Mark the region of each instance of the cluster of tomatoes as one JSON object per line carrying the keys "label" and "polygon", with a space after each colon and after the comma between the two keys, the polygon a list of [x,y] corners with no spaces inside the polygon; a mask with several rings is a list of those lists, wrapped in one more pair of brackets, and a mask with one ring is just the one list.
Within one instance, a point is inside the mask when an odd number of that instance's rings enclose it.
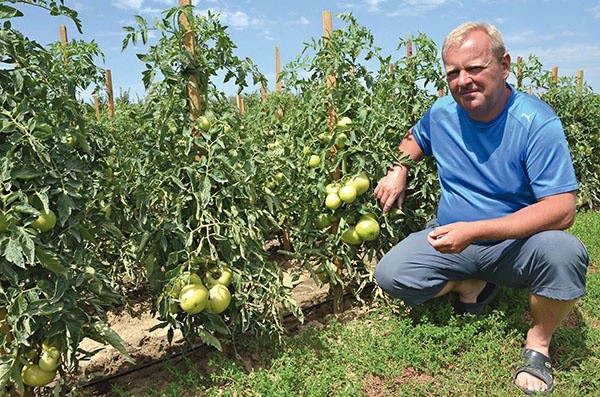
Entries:
{"label": "cluster of tomatoes", "polygon": [[[323,229],[329,226],[337,220],[335,211],[342,206],[354,203],[358,197],[366,193],[369,189],[370,185],[370,181],[368,176],[364,171],[345,180],[333,182],[326,186],[326,192],[325,205],[328,209],[333,211],[333,213],[323,213],[318,216],[316,222],[317,227]],[[375,214],[370,212],[360,216],[356,222],[348,217],[347,221],[348,225],[341,235],[342,241],[350,245],[358,245],[365,241],[373,241],[379,236],[380,230],[380,226]]]}
{"label": "cluster of tomatoes", "polygon": [[33,349],[25,354],[26,364],[24,364],[21,370],[21,377],[24,384],[31,387],[39,387],[46,386],[55,379],[59,367],[61,363],[62,351],[59,343],[50,343],[46,341],[41,344],[40,349]]}
{"label": "cluster of tomatoes", "polygon": [[233,272],[228,266],[218,266],[210,269],[206,272],[203,280],[197,273],[191,272],[184,272],[180,276],[167,286],[167,294],[171,298],[170,311],[173,314],[183,311],[188,314],[193,315],[203,312],[214,314],[219,314],[225,311],[231,303],[232,295],[229,289],[232,283]]}
{"label": "cluster of tomatoes", "polygon": [[[341,208],[348,209],[349,206],[356,202],[359,197],[364,195],[369,191],[371,184],[369,176],[366,172],[362,171],[353,175],[347,175],[338,180],[329,183],[325,188],[325,206],[329,211],[323,213],[318,216],[315,222],[316,226],[320,229],[324,229],[339,221],[339,217],[336,211]],[[344,243],[351,245],[358,245],[365,241],[370,241],[374,240],[379,236],[380,230],[380,225],[374,213],[370,212],[365,214],[360,215],[359,219],[355,219],[357,216],[350,216],[346,218],[346,227],[340,237]],[[353,126],[352,120],[348,117],[344,115],[337,123],[337,130],[336,145],[337,149],[345,147],[347,138],[345,132],[349,131]],[[319,166],[321,158],[317,155],[311,155],[309,159],[309,166],[315,168]],[[350,210],[351,214],[359,211]]]}

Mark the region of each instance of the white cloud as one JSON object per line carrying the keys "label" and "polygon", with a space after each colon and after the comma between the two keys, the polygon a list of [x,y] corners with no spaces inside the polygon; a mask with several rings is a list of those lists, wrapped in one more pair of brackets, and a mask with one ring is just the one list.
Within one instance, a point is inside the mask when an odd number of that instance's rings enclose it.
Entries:
{"label": "white cloud", "polygon": [[144,0],[113,0],[113,4],[118,8],[120,8],[126,10],[141,10]]}
{"label": "white cloud", "polygon": [[250,20],[249,16],[245,13],[241,11],[236,11],[232,12],[226,11],[220,11],[220,20],[225,24],[237,28],[242,28],[246,27],[250,24]]}
{"label": "white cloud", "polygon": [[[112,0],[112,4],[116,7],[128,11],[132,11],[137,13],[152,14],[157,14],[163,11],[163,8],[156,8],[145,6],[144,5],[145,0]],[[164,4],[166,0],[153,0],[158,1]]]}
{"label": "white cloud", "polygon": [[367,10],[372,13],[377,13],[381,12],[380,5],[380,4],[385,3],[388,1],[386,0],[362,0],[367,6]]}

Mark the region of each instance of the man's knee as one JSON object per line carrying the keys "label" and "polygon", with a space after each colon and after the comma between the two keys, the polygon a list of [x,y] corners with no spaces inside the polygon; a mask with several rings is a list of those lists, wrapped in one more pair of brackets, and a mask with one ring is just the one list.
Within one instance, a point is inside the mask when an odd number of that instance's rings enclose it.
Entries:
{"label": "man's knee", "polygon": [[532,236],[530,240],[536,255],[538,259],[550,263],[554,263],[560,266],[571,264],[572,266],[587,267],[588,259],[588,254],[586,249],[578,238],[564,231],[545,231]]}
{"label": "man's knee", "polygon": [[533,293],[538,293],[551,299],[566,300],[576,299],[585,293],[585,280],[589,258],[587,251],[579,239],[566,232],[560,231],[545,231],[531,237],[529,242],[533,255],[531,259],[534,276],[531,289]]}

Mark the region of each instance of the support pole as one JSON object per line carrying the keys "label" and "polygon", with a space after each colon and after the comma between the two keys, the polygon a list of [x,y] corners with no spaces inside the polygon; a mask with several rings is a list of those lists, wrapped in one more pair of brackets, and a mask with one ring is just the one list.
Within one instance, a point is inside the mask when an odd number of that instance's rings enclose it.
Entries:
{"label": "support pole", "polygon": [[105,72],[106,87],[108,99],[108,105],[109,115],[108,115],[110,119],[114,118],[115,113],[114,96],[112,78],[112,74],[110,69],[106,69]]}

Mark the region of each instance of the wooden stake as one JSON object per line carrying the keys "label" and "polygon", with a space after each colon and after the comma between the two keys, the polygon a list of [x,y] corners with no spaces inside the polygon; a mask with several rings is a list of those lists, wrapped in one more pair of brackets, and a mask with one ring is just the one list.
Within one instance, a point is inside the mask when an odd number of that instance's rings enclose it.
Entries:
{"label": "wooden stake", "polygon": [[577,89],[580,93],[582,91],[583,87],[583,83],[584,71],[582,70],[578,70],[577,75]]}
{"label": "wooden stake", "polygon": [[520,56],[518,56],[517,59],[517,87],[518,89],[522,89],[523,71],[523,58]]}
{"label": "wooden stake", "polygon": [[[324,42],[325,46],[327,46],[332,33],[332,19],[330,11],[322,11],[323,24],[323,28]],[[330,101],[328,112],[328,126],[329,130],[333,133],[337,120],[337,115],[332,103]],[[326,83],[329,90],[332,91],[336,84],[336,77],[332,69],[328,75],[327,81]]]}
{"label": "wooden stake", "polygon": [[[334,313],[341,313],[343,310],[343,295],[344,287],[340,284],[335,284],[331,286],[333,297],[333,309]],[[324,45],[328,47],[332,32],[332,20],[330,11],[322,11],[323,27]],[[328,128],[332,135],[335,131],[337,120],[337,114],[332,102],[330,100],[328,104]],[[336,77],[334,72],[332,69],[328,75],[326,82],[329,93],[333,90],[336,85]],[[339,277],[342,278],[344,269],[342,258],[334,257],[333,261],[337,269],[336,271]],[[336,234],[339,226],[339,221],[335,221],[332,226],[332,232]],[[336,169],[333,173],[334,180],[340,179],[340,170]],[[338,150],[333,145],[330,156],[333,160]]]}
{"label": "wooden stake", "polygon": [[245,112],[245,107],[243,98],[240,93],[238,93],[236,99],[237,105],[241,115],[243,115]]}
{"label": "wooden stake", "polygon": [[281,93],[282,89],[282,84],[280,80],[281,68],[280,52],[280,48],[276,46],[275,52],[275,56],[276,86],[276,91],[277,93]]}
{"label": "wooden stake", "polygon": [[98,95],[94,94],[93,96],[95,108],[96,117],[97,121],[100,121],[101,114],[100,113],[100,109]]}
{"label": "wooden stake", "polygon": [[108,102],[109,118],[113,118],[115,113],[114,106],[114,96],[111,71],[110,69],[106,69],[105,73],[106,85],[107,94],[108,98]]}
{"label": "wooden stake", "polygon": [[[198,82],[198,78],[194,73],[188,78],[187,87],[187,91],[189,102],[189,114],[191,119],[195,120],[202,115],[202,98]],[[192,59],[196,60],[196,48],[195,33],[190,27],[190,23],[186,15],[182,14],[180,22],[185,30],[183,37],[183,47],[192,54]],[[187,6],[191,6],[192,4],[191,0],[179,0],[179,7]]]}
{"label": "wooden stake", "polygon": [[552,83],[555,84],[557,83],[558,79],[558,67],[556,66],[555,65],[552,69]]}
{"label": "wooden stake", "polygon": [[69,59],[66,53],[66,52],[68,41],[67,29],[65,25],[60,25],[59,28],[60,39],[63,51],[65,52],[65,57],[64,62],[67,63],[69,62]]}
{"label": "wooden stake", "polygon": [[267,90],[265,84],[263,83],[265,82],[261,83],[260,91],[261,95],[261,102],[266,102],[267,98]]}

